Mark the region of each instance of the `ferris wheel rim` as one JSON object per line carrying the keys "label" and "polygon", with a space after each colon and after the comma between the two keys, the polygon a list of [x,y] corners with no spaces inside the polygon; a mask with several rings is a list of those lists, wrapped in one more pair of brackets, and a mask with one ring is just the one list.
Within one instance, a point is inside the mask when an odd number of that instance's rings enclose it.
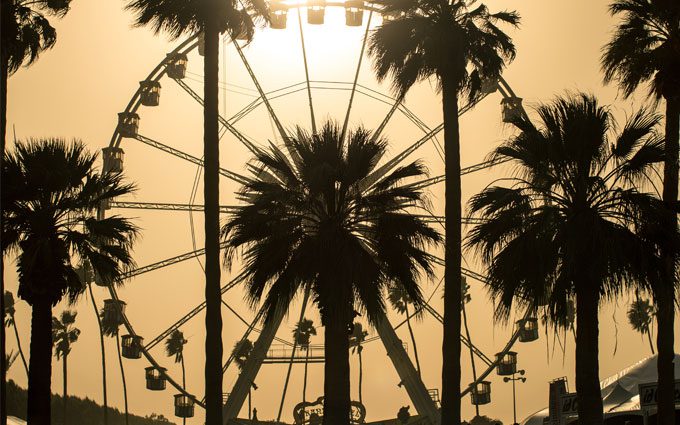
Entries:
{"label": "ferris wheel rim", "polygon": [[[160,61],[156,67],[149,73],[144,81],[156,82],[157,84],[167,73],[167,65],[169,58],[173,55],[186,55],[198,47],[198,43],[199,34],[193,34],[187,38],[168,54],[164,60]],[[204,407],[204,404],[197,398],[186,390],[174,380],[146,348],[142,347],[142,353],[149,363],[160,372],[174,388],[184,395],[189,397],[200,407]],[[143,89],[139,86],[123,112],[136,113],[142,104],[141,97]],[[488,376],[496,367],[498,360],[496,360],[479,376],[477,380],[469,384],[466,390],[461,393],[461,397],[467,394],[473,386]],[[514,93],[508,84],[501,76],[498,82],[498,90],[504,98],[508,98],[515,97]],[[120,147],[123,138],[125,138],[120,132],[117,125],[109,145],[111,147]],[[512,347],[518,338],[520,333],[520,329],[515,329],[510,339],[501,353],[507,353]],[[386,96],[395,101],[394,106],[401,114],[408,115],[404,110],[410,112],[403,102],[403,99]],[[278,89],[267,92],[260,90],[260,97],[256,100],[260,102],[257,106],[268,102],[267,98],[270,94],[283,89]],[[137,336],[126,314],[122,312],[124,319],[124,324],[130,335]],[[345,2],[325,2],[326,7],[345,7]],[[119,300],[118,295],[114,287],[110,285],[109,292],[113,299]],[[293,9],[297,8],[299,13],[301,8],[309,6],[307,4],[301,3],[302,4],[292,5],[287,9]],[[245,61],[243,54],[237,40],[233,39],[232,41],[239,53]],[[371,12],[380,12],[380,9],[367,6],[365,7],[359,7],[363,10],[367,10]],[[358,68],[357,73],[353,84],[352,97],[356,91],[358,78]],[[310,84],[312,81],[307,74],[305,82],[297,84],[303,84],[306,82],[308,91],[310,91]],[[486,97],[485,95],[468,107],[471,108]],[[528,308],[523,317],[528,317],[531,312]],[[310,92],[310,108],[314,108],[311,104],[311,93]],[[367,26],[367,31],[370,24],[370,17]],[[351,99],[348,111],[347,115],[351,106]],[[271,111],[271,106],[267,105],[273,115]],[[283,136],[285,132],[281,131]],[[435,140],[432,136],[430,139]]]}

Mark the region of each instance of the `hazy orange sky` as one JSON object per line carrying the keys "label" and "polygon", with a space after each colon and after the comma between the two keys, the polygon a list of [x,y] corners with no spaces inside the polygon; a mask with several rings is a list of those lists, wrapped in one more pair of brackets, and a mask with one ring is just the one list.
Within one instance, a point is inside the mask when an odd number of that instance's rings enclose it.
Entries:
{"label": "hazy orange sky", "polygon": [[[107,146],[116,124],[116,113],[123,110],[140,82],[180,41],[153,36],[148,29],[131,29],[132,15],[123,10],[124,1],[73,1],[70,13],[63,20],[53,20],[58,33],[57,47],[43,54],[34,66],[20,70],[9,80],[8,141],[15,127],[17,138],[56,136],[82,138],[93,151]],[[518,48],[517,58],[503,76],[529,107],[567,89],[593,92],[622,119],[645,100],[643,94],[624,101],[613,87],[603,87],[599,70],[600,47],[607,42],[614,21],[608,16],[605,1],[487,0],[490,9],[515,8],[522,16],[522,28],[510,31]],[[118,293],[128,304],[128,314],[138,333],[150,340],[203,300],[203,277],[199,261],[192,260],[132,279]],[[124,140],[126,175],[140,186],[135,201],[188,203],[197,167],[132,140]],[[343,9],[328,9],[325,26],[304,26],[311,80],[353,81],[365,27],[346,28]],[[202,150],[202,115],[200,106],[167,77],[162,79],[161,106],[141,109],[140,133],[200,158]],[[292,11],[286,30],[261,29],[245,52],[266,91],[305,81],[296,12]],[[550,336],[548,355],[543,329],[539,341],[516,346],[520,368],[526,369],[528,381],[518,386],[518,415],[520,419],[546,406],[548,381],[566,375],[573,389],[574,340],[568,335],[565,358]],[[144,233],[135,248],[135,259],[140,266],[193,250],[188,212],[112,210],[108,213],[133,217]],[[69,393],[101,401],[100,351],[96,321],[90,300],[84,296],[77,305],[77,326],[83,331],[70,356]],[[628,299],[601,308],[601,379],[650,354],[646,340],[630,329],[625,317]],[[400,406],[410,404],[380,342],[371,342],[364,351],[364,399],[370,420],[394,417]],[[500,94],[495,93],[462,118],[462,166],[478,163],[512,131],[500,122]],[[505,345],[512,328],[492,323],[492,306],[480,282],[469,281],[473,289],[469,313],[474,342],[490,357]],[[220,72],[223,86],[220,109],[228,117],[255,99],[253,85],[232,46],[226,44]],[[172,413],[172,389],[157,393],[144,389],[144,360],[125,360],[131,413],[143,415],[159,412],[179,423]],[[440,388],[441,329],[431,317],[425,317],[414,325],[426,387]],[[256,382],[260,388],[252,394],[260,419],[275,419],[286,370],[284,365],[264,365]],[[203,317],[201,313],[181,329],[189,341],[186,350],[188,391],[203,397]],[[440,100],[430,84],[420,84],[406,98],[407,106],[432,128],[441,122]],[[310,125],[305,91],[272,102],[285,126]],[[349,91],[313,91],[317,122],[327,118],[343,120]],[[492,404],[481,407],[481,413],[512,423],[511,386],[493,374]],[[385,133],[390,140],[390,155],[396,153],[423,134],[403,116],[395,116]],[[358,94],[350,123],[376,127],[389,106]],[[262,143],[274,138],[271,123],[261,107],[235,126]],[[228,135],[221,143],[221,166],[242,173],[249,154],[237,140]],[[109,404],[122,410],[123,402],[114,341],[107,340]],[[463,177],[465,199],[510,170],[505,166]],[[292,406],[301,400],[303,366],[295,365],[282,419],[292,422]],[[223,308],[225,358],[246,327]],[[412,157],[424,159],[433,175],[441,174],[444,166],[433,145],[429,143]],[[19,301],[16,315],[25,352],[29,348],[30,307]],[[193,51],[186,81],[196,92],[201,92],[202,59]],[[309,400],[322,395],[322,365],[310,365]],[[376,84],[367,58],[359,76],[359,83],[389,95],[389,86]],[[235,288],[224,299],[249,320],[254,315],[242,301],[243,293]],[[159,345],[151,353],[180,380],[180,369]],[[222,179],[221,204],[235,204],[235,183]],[[290,318],[279,330],[279,337],[289,339],[300,308],[294,304]],[[443,212],[443,185],[430,188],[435,212]],[[27,378],[19,361],[9,371],[9,377],[25,387]],[[7,262],[6,287],[16,294],[17,283],[13,263]],[[61,391],[61,365],[54,360],[53,391]],[[352,395],[357,398],[357,358],[352,356]],[[224,390],[228,393],[237,376],[232,369],[224,378]],[[197,213],[196,244],[202,246],[201,213]],[[468,396],[462,402],[467,419],[475,413]],[[471,254],[465,258],[468,268],[484,272]],[[470,381],[471,371],[466,351],[463,357],[464,378]],[[203,411],[198,409],[189,424],[203,423]],[[95,288],[99,307],[107,296],[102,288]],[[431,295],[436,282],[423,282],[424,293]],[[222,271],[225,283],[238,271],[238,264],[232,272]],[[440,292],[433,295],[433,305],[441,311]],[[8,332],[8,350],[17,348],[12,334]],[[406,329],[399,329],[400,338],[409,341]],[[319,324],[317,312],[307,314]],[[322,332],[311,342],[322,343]],[[55,307],[55,316],[66,306]],[[196,203],[202,202],[200,186]],[[400,319],[391,312],[393,323]]]}

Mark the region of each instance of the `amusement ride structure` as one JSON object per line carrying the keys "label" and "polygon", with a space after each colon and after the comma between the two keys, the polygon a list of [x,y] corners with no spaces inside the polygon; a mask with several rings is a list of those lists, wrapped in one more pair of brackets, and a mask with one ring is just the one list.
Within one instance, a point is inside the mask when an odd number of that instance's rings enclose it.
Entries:
{"label": "amusement ride structure", "polygon": [[[268,91],[264,90],[239,38],[224,40],[227,47],[235,49],[255,88],[254,99],[234,115],[219,117],[222,135],[238,140],[253,156],[267,141],[258,141],[239,130],[240,121],[259,110],[271,121],[275,139],[287,137],[286,125],[280,119],[273,101],[281,101],[297,93],[306,94],[308,105],[299,108],[301,116],[308,107],[313,130],[316,124],[314,94],[334,92],[350,93],[345,115],[340,122],[347,129],[354,101],[361,96],[389,106],[389,110],[373,131],[380,135],[395,115],[403,116],[421,133],[420,137],[390,159],[385,165],[393,167],[429,143],[441,152],[437,136],[443,129],[443,124],[430,128],[400,99],[385,94],[359,83],[360,69],[369,65],[364,53],[370,28],[382,19],[390,19],[376,5],[355,0],[343,2],[311,0],[299,3],[276,2],[271,4],[271,28],[280,31],[299,31],[305,73],[303,81]],[[125,109],[118,114],[118,123],[109,146],[103,149],[104,171],[123,171],[124,145],[140,142],[163,153],[202,167],[202,160],[140,132],[140,122],[148,109],[161,107],[161,85],[176,85],[201,107],[204,99],[187,82],[190,76],[187,70],[189,60],[198,60],[204,44],[200,34],[195,34],[182,42],[159,63],[141,82]],[[123,298],[125,290],[110,284],[108,290],[110,297],[104,303],[105,313],[117,315],[128,332],[122,338],[122,355],[129,359],[144,359],[148,364],[146,371],[146,385],[149,390],[164,390],[168,384],[175,390],[175,414],[179,417],[193,417],[196,407],[204,408],[202,394],[185,389],[162,365],[167,360],[160,355],[159,345],[174,331],[182,328],[205,308],[205,303],[187,307],[187,311],[176,321],[153,335],[137,333],[135,325],[142,318],[128,316]],[[276,335],[284,320],[283,312],[262,328],[258,328],[262,312],[247,320],[223,299],[223,303],[247,328],[241,340],[254,339],[252,351],[243,365],[233,387],[225,388],[224,421],[237,418],[247,398],[252,385],[263,364],[288,364],[288,372],[281,402],[282,407],[292,363],[322,363],[324,358],[323,346],[311,345],[303,351],[296,343]],[[327,8],[343,8],[345,13],[345,24],[362,31],[363,37],[355,71],[349,81],[319,81],[310,79],[304,31],[310,26],[323,24]],[[469,396],[476,406],[491,402],[490,374],[512,376],[517,370],[517,353],[512,351],[515,344],[535,341],[538,337],[538,321],[533,311],[521,312],[511,334],[499,353],[485,354],[464,335],[460,338],[478,364],[473,382],[466,385],[462,396]],[[407,322],[391,323],[386,316],[376,330],[377,335],[366,339],[363,344],[381,341],[416,411],[424,423],[439,425],[438,392],[425,385],[395,331]],[[502,120],[507,123],[519,114],[525,114],[522,103],[504,79],[485,82],[483,95],[474,103],[461,106],[460,114],[465,114],[480,101],[500,95]],[[137,209],[189,212],[203,211],[200,203],[163,203],[152,200],[141,202],[118,199],[102,207],[100,214],[104,215],[113,209],[118,214],[126,214],[125,210]],[[204,249],[195,250],[131,270],[123,277],[125,281],[202,256]],[[236,171],[221,168],[221,177],[240,186],[245,178]],[[461,169],[462,174],[468,174],[495,166],[498,162],[488,161]],[[411,315],[428,314],[441,324],[443,316],[429,304],[425,304],[424,311],[412,311]],[[423,189],[443,182],[445,176],[439,175],[414,183]],[[485,276],[468,269],[463,269],[463,275],[470,281],[484,282]],[[242,283],[237,275],[222,287],[223,295]],[[313,423],[314,418],[304,412],[295,418],[296,423]],[[428,213],[422,216],[433,224],[443,223],[443,217]],[[233,354],[226,361],[223,370],[235,367]],[[228,204],[221,207],[221,212],[227,214],[234,208]],[[225,347],[231,347],[235,341],[225,341]],[[304,317],[305,302],[299,317]],[[466,223],[474,223],[474,219],[466,218]],[[443,259],[437,258],[439,265],[443,265]]]}

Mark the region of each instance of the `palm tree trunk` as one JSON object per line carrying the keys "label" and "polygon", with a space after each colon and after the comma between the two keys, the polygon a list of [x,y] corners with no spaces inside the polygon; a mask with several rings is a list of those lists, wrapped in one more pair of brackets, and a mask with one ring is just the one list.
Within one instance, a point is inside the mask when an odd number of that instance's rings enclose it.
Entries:
{"label": "palm tree trunk", "polygon": [[[675,425],[674,388],[674,313],[675,290],[677,283],[675,258],[677,254],[671,246],[666,246],[661,248],[665,266],[664,280],[661,285],[660,292],[656,298],[657,306],[657,339],[658,405],[657,423],[665,425]],[[665,150],[663,201],[670,206],[678,203],[678,188],[680,129],[680,95],[666,99]],[[678,226],[677,216],[670,208],[663,228],[670,232],[676,230]]]}
{"label": "palm tree trunk", "polygon": [[121,375],[123,391],[124,398],[125,418],[125,424],[129,425],[128,399],[125,373],[122,358],[121,351],[119,334],[117,332],[115,336],[116,338],[116,343],[119,363]]}
{"label": "palm tree trunk", "polygon": [[[186,389],[186,383],[185,364],[183,354],[182,355],[181,359],[180,357],[182,372],[182,388],[185,389]],[[183,424],[185,425],[186,423],[186,418],[183,418]]]}
{"label": "palm tree trunk", "polygon": [[651,331],[648,329],[646,333],[647,335],[650,348],[652,355],[656,354],[655,353],[653,342],[652,343]]}
{"label": "palm tree trunk", "polygon": [[306,351],[305,363],[304,368],[304,379],[303,386],[302,401],[306,403],[306,392],[307,386],[308,368],[309,348],[309,346],[307,346]]}
{"label": "palm tree trunk", "polygon": [[12,323],[18,348],[19,353],[26,372],[28,375],[28,365],[23,352],[17,326],[14,317],[12,319]]}
{"label": "palm tree trunk", "polygon": [[[577,322],[576,333],[576,369],[575,373],[579,423],[591,425],[603,425],[603,406],[599,381],[598,338],[599,334],[598,313],[599,296],[596,290],[581,290],[576,293]],[[585,287],[589,289],[595,285]]]}
{"label": "palm tree trunk", "polygon": [[407,321],[407,325],[412,343],[413,347],[416,364],[416,368],[419,376],[421,376],[421,372],[418,353],[417,348],[416,342],[413,330],[411,324],[409,311],[407,302],[405,305],[405,312]]}
{"label": "palm tree trunk", "polygon": [[442,74],[443,119],[444,123],[445,177],[445,269],[444,302],[442,356],[442,387],[441,414],[442,424],[459,424],[461,420],[460,400],[461,386],[461,368],[460,364],[461,348],[460,336],[461,332],[461,221],[460,141],[458,117],[458,98],[456,85]]}
{"label": "palm tree trunk", "polygon": [[[463,322],[467,338],[469,345],[469,351],[473,376],[473,382],[477,383],[477,377],[475,361],[472,342],[470,333],[468,325],[465,303],[462,304]],[[475,404],[476,417],[480,415],[479,409],[479,405]]]}
{"label": "palm tree trunk", "polygon": [[358,354],[359,358],[359,368],[360,366],[359,373],[359,392],[358,394],[360,403],[363,404],[362,390],[363,378],[363,368],[362,353],[360,350]]}
{"label": "palm tree trunk", "polygon": [[63,417],[62,421],[62,425],[67,425],[67,389],[68,385],[67,374],[67,362],[68,354],[64,354],[63,359],[62,368],[63,366],[63,411],[62,413]]}
{"label": "palm tree trunk", "polygon": [[[222,425],[222,345],[221,336],[222,332],[219,247],[219,163],[218,108],[219,39],[218,14],[214,13],[207,16],[204,29],[206,54],[204,58],[204,155],[205,167],[204,171],[205,235],[206,286],[205,290],[206,304],[206,339],[205,343],[206,357],[205,363],[206,425]],[[218,9],[217,0],[211,2]]]}
{"label": "palm tree trunk", "polygon": [[[324,387],[324,412],[323,425],[349,425],[350,401],[350,374],[349,359],[348,312],[340,312],[339,316],[327,321],[324,334],[325,344]],[[337,305],[344,305],[340,301]]]}
{"label": "palm tree trunk", "polygon": [[51,418],[51,391],[52,355],[52,334],[51,330],[52,318],[52,307],[50,301],[46,299],[39,299],[34,302],[32,308],[31,340],[30,347],[30,361],[28,382],[27,419],[28,425],[49,425]]}
{"label": "palm tree trunk", "polygon": [[103,406],[104,424],[108,425],[108,414],[107,391],[106,363],[105,356],[105,350],[104,335],[102,325],[94,295],[91,284],[88,284],[91,299],[98,325],[99,329],[100,339],[101,354],[102,364],[102,375],[103,397]]}

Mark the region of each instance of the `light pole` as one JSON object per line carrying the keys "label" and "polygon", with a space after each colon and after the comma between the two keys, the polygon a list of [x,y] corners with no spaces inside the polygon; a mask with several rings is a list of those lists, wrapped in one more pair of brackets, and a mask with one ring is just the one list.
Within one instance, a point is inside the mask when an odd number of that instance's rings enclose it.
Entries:
{"label": "light pole", "polygon": [[512,374],[512,377],[504,377],[503,380],[505,383],[512,381],[513,406],[513,425],[517,425],[516,406],[516,395],[515,382],[520,380],[523,384],[527,378],[523,377],[525,370],[519,370],[516,373],[522,376],[518,377],[515,377],[515,373]]}

